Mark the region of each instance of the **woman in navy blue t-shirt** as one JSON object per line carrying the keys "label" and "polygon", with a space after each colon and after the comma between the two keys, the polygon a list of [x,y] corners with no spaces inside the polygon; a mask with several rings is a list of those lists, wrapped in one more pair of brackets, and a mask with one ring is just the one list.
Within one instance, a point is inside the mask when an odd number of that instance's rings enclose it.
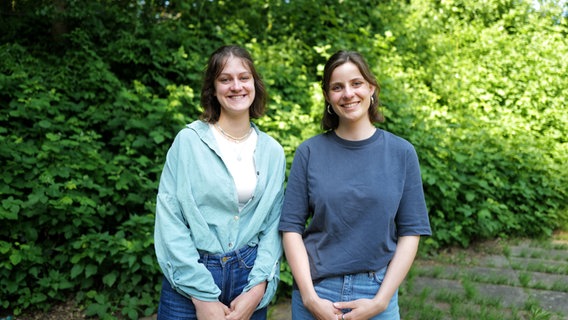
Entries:
{"label": "woman in navy blue t-shirt", "polygon": [[326,102],[322,124],[326,132],[304,141],[296,151],[288,181],[279,229],[283,232],[284,249],[294,277],[294,288],[292,296],[292,318],[296,320],[311,319],[399,319],[398,289],[414,260],[421,235],[430,235],[431,231],[423,191],[418,158],[414,148],[408,141],[375,127],[374,123],[385,120],[378,110],[379,86],[363,57],[355,51],[339,51],[330,58],[325,67],[322,87]]}

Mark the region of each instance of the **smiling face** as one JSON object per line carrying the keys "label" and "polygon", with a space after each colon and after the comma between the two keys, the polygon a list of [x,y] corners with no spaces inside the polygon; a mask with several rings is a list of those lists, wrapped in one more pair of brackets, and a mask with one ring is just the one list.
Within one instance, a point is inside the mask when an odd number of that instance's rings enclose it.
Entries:
{"label": "smiling face", "polygon": [[249,109],[255,98],[255,92],[254,79],[250,69],[242,59],[231,55],[227,60],[223,69],[216,79],[214,84],[215,88],[215,95],[221,106],[221,113],[226,112],[234,115],[248,113]]}
{"label": "smiling face", "polygon": [[338,115],[340,124],[350,122],[350,124],[364,123],[368,124],[370,122],[368,110],[371,103],[371,97],[375,89],[369,82],[365,80],[358,67],[353,62],[347,62],[336,67],[332,72],[329,83],[329,88],[326,94],[327,99],[334,111]]}

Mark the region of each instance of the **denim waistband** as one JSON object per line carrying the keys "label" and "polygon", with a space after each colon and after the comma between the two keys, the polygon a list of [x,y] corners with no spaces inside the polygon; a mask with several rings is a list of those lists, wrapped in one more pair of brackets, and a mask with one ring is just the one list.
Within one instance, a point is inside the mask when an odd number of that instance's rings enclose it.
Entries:
{"label": "denim waistband", "polygon": [[248,245],[239,249],[226,253],[218,254],[200,253],[200,262],[207,266],[219,266],[224,265],[228,263],[236,262],[247,257],[253,253],[257,250],[257,246],[248,246]]}
{"label": "denim waistband", "polygon": [[[312,281],[312,282],[314,286],[323,281],[327,279],[336,278],[344,278],[348,276],[355,277],[363,276],[370,277],[374,277],[376,273],[386,272],[386,270],[388,266],[386,266],[374,271],[365,271],[357,273],[349,274],[345,274],[320,278],[313,280]],[[292,286],[294,290],[299,290],[295,280],[293,280],[293,282]]]}

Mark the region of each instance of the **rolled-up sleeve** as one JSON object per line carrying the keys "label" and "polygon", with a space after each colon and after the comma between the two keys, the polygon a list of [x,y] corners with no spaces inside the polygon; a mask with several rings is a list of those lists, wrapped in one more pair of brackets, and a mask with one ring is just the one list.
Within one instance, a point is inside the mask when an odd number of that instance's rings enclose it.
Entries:
{"label": "rolled-up sleeve", "polygon": [[[178,169],[179,165],[178,159],[180,141],[178,136],[169,150],[161,177],[157,198],[154,243],[158,262],[164,275],[174,289],[184,296],[189,298],[194,297],[199,300],[206,301],[217,301],[221,291],[216,285],[210,273],[203,264],[198,263],[199,254],[192,239],[191,225],[184,219],[183,210],[199,210],[192,199],[185,199],[182,204],[177,197],[179,185],[177,179],[179,175]],[[190,190],[184,190],[184,194],[190,197]]]}

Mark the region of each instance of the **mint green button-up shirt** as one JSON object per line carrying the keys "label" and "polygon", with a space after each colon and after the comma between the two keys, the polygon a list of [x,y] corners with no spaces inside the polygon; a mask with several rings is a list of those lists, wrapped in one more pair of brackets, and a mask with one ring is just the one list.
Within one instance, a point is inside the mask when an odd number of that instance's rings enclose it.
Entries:
{"label": "mint green button-up shirt", "polygon": [[221,291],[216,285],[209,271],[198,261],[200,252],[215,254],[230,252],[248,245],[258,247],[257,258],[249,276],[245,291],[262,282],[267,281],[266,292],[258,308],[266,306],[275,294],[279,278],[280,260],[282,253],[281,239],[278,230],[278,226],[282,203],[285,172],[285,158],[283,150],[278,142],[252,125],[258,136],[254,157],[257,176],[257,184],[252,197],[239,213],[236,187],[231,175],[221,158],[221,154],[215,139],[207,123],[200,121],[194,121],[179,132],[168,152],[160,180],[157,198],[155,230],[155,248],[158,262],[165,276],[175,290],[188,298],[194,297],[203,301],[217,301]]}

